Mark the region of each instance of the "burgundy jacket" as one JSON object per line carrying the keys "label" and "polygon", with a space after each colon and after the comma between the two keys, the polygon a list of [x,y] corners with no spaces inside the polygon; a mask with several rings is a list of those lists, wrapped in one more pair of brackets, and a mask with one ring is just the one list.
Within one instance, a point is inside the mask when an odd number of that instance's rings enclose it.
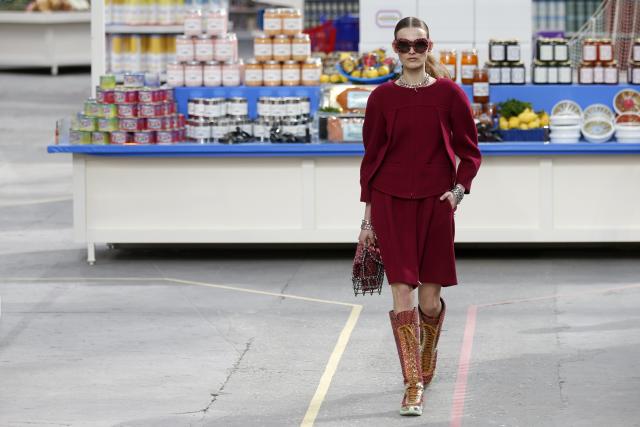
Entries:
{"label": "burgundy jacket", "polygon": [[[373,90],[368,99],[363,128],[363,139],[365,151],[360,170],[361,202],[371,202],[371,181],[379,170],[385,159],[385,155],[395,136],[401,134],[405,138],[409,135],[413,138],[435,138],[444,142],[449,161],[450,167],[443,169],[448,176],[448,189],[457,183],[464,185],[466,194],[470,193],[471,183],[478,171],[481,161],[481,154],[478,147],[477,132],[469,102],[465,93],[455,82],[445,78],[440,78],[430,86],[414,89],[399,87],[392,81],[382,84]],[[394,195],[418,194],[430,184],[424,180],[432,180],[434,175],[426,172],[429,168],[419,168],[412,164],[408,168],[414,169],[410,175],[397,173],[395,180],[392,174],[385,173],[385,187]],[[403,128],[401,132],[393,127],[397,121],[398,114],[411,115],[409,123],[416,123],[408,130]],[[428,135],[426,131],[440,129],[441,135]],[[455,155],[461,159],[456,169]]]}

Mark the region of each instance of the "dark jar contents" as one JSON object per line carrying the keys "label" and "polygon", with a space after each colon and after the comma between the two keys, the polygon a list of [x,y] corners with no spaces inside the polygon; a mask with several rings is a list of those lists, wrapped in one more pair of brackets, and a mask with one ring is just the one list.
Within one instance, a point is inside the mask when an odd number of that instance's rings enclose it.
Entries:
{"label": "dark jar contents", "polygon": [[489,102],[489,74],[487,68],[479,68],[474,70],[473,75],[473,99],[474,103],[478,103],[483,104]]}

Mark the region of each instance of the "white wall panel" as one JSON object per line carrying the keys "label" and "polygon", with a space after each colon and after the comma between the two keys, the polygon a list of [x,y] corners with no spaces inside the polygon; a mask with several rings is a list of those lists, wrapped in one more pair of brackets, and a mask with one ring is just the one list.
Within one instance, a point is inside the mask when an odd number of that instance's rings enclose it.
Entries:
{"label": "white wall panel", "polygon": [[393,30],[398,19],[407,16],[415,16],[417,9],[416,3],[421,0],[396,0],[392,1],[378,0],[360,0],[360,43],[369,44],[373,43],[377,46],[380,42],[390,43],[393,38]]}
{"label": "white wall panel", "polygon": [[435,40],[441,43],[462,42],[469,43],[473,40],[474,34],[473,29],[474,21],[473,8],[474,0],[418,0],[415,15],[425,21],[430,29],[431,37]]}

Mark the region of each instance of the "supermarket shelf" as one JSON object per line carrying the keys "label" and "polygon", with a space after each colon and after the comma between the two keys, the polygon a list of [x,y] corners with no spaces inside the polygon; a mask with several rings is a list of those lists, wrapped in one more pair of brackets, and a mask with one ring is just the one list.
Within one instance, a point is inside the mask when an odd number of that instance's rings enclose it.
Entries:
{"label": "supermarket shelf", "polygon": [[[531,102],[535,110],[543,109],[549,112],[558,101],[570,99],[576,102],[583,108],[596,103],[601,103],[612,107],[613,98],[620,91],[626,89],[631,89],[640,90],[640,85],[631,85],[627,84],[613,85],[581,85],[577,84],[567,85],[543,85],[527,84],[523,85],[490,85],[490,100],[495,103],[505,101],[510,98],[515,98],[522,101]],[[460,85],[470,99],[473,99],[471,85]]]}
{"label": "supermarket shelf", "polygon": [[0,23],[5,24],[43,24],[47,25],[56,24],[85,23],[90,22],[91,16],[90,12],[0,12]]}
{"label": "supermarket shelf", "polygon": [[[229,145],[225,144],[186,144],[156,145],[75,145],[64,144],[48,146],[48,153],[70,153],[118,157],[131,156],[166,157],[321,157],[360,156],[365,152],[362,143],[328,143],[312,144],[290,143],[246,143]],[[553,155],[601,155],[605,154],[616,155],[640,154],[640,144],[623,144],[614,142],[599,144],[584,143],[566,144],[546,144],[540,142],[528,143],[480,143],[481,152],[485,155],[494,156],[530,156]]]}
{"label": "supermarket shelf", "polygon": [[106,25],[105,28],[107,34],[182,34],[184,31],[184,25]]}

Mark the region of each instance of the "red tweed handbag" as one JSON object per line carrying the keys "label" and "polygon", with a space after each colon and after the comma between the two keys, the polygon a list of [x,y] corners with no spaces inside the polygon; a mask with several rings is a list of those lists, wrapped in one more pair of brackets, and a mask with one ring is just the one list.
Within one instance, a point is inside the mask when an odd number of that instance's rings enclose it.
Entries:
{"label": "red tweed handbag", "polygon": [[371,295],[376,291],[381,294],[384,276],[384,266],[381,258],[379,249],[376,245],[372,246],[366,246],[362,243],[358,243],[355,256],[353,261],[352,274],[352,280],[355,297],[361,292],[364,296],[368,291]]}

